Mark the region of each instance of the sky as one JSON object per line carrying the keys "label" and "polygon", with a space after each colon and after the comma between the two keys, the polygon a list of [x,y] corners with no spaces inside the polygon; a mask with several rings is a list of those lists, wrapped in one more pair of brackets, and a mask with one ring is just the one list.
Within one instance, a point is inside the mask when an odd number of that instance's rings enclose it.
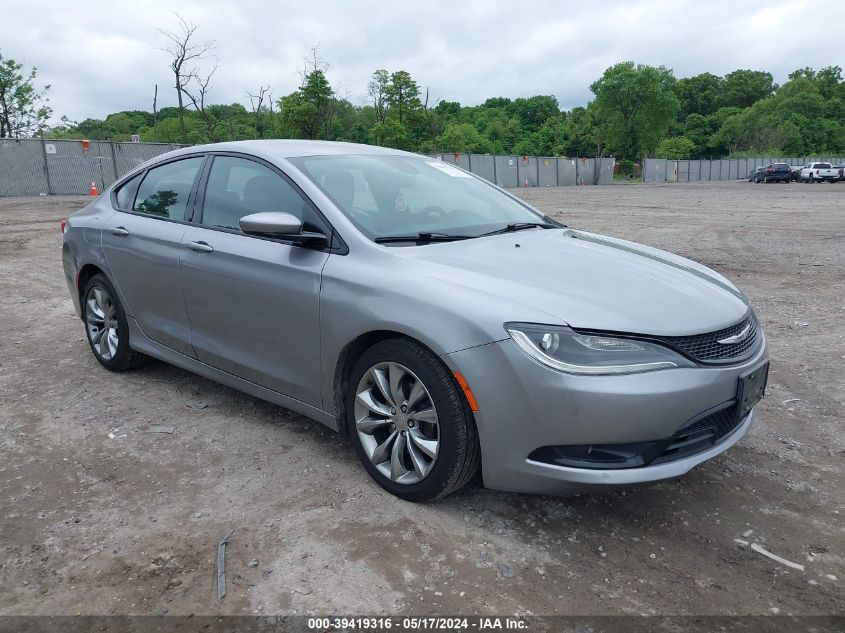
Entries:
{"label": "sky", "polygon": [[63,114],[74,120],[101,118],[114,111],[151,108],[155,83],[159,90],[158,108],[175,104],[175,88],[163,37],[157,29],[178,29],[176,13],[197,26],[196,41],[215,40],[213,54],[220,62],[208,99],[215,103],[248,102],[247,93],[269,84],[275,99],[297,89],[306,53],[315,45],[328,68],[327,76],[338,93],[358,105],[366,101],[366,83],[375,69],[406,70],[433,97],[473,106],[493,96],[555,95],[563,109],[586,104],[591,98],[589,87],[611,64],[628,60],[673,68],[676,78],[706,72],[723,75],[737,68],[767,70],[781,83],[794,68],[845,65],[845,3],[824,1],[825,11],[818,11],[818,0],[763,3],[715,0],[561,2],[534,0],[429,0],[421,2],[298,0],[163,1],[159,0],[0,0],[0,53],[38,69],[38,85],[50,84],[50,103],[57,118]]}

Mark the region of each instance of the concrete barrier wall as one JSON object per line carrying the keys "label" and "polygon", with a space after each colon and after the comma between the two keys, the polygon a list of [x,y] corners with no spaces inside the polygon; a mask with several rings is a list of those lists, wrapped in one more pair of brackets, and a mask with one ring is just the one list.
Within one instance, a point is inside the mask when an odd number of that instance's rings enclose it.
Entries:
{"label": "concrete barrier wall", "polygon": [[[79,140],[0,139],[0,196],[12,196],[50,194],[86,194],[93,180],[101,191],[125,173],[151,158],[180,147],[174,144],[91,142],[86,151]],[[611,184],[613,180],[614,159],[519,156],[507,155],[438,153],[432,157],[458,166],[502,187],[511,188]],[[702,159],[676,160],[661,158],[646,158],[642,167],[642,181],[647,182],[694,182],[744,179],[757,167],[780,161],[795,166],[811,162],[829,162],[835,165],[845,164],[845,157],[766,157],[706,160]]]}
{"label": "concrete barrier wall", "polygon": [[660,158],[646,158],[643,163],[642,178],[644,182],[689,182],[745,179],[755,168],[775,163],[786,163],[792,166],[804,165],[810,162],[828,162],[834,165],[845,165],[845,157],[749,157],[738,159],[723,159],[707,160],[703,159],[675,160]]}
{"label": "concrete barrier wall", "polygon": [[[0,196],[55,195],[87,194],[92,181],[96,184],[98,191],[102,191],[123,175],[148,160],[182,146],[173,144],[90,141],[86,149],[80,140],[2,139],[0,143]],[[574,158],[452,153],[439,153],[431,156],[458,166],[502,187],[513,188],[527,186],[538,187],[607,184],[612,183],[614,158]]]}
{"label": "concrete barrier wall", "polygon": [[597,160],[593,158],[577,158],[471,154],[438,153],[432,156],[438,159],[463,168],[502,187],[509,188],[612,184],[613,178],[614,157],[604,157]]}

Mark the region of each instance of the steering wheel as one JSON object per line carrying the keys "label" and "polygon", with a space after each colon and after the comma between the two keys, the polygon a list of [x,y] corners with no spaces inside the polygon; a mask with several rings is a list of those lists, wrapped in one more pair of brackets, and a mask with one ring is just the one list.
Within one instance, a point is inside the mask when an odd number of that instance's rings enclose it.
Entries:
{"label": "steering wheel", "polygon": [[420,215],[428,217],[437,217],[446,215],[446,211],[442,207],[434,205],[431,205],[424,208],[420,211]]}
{"label": "steering wheel", "polygon": [[371,211],[363,209],[356,207],[351,207],[346,211],[352,216],[358,218],[374,219],[374,215]]}

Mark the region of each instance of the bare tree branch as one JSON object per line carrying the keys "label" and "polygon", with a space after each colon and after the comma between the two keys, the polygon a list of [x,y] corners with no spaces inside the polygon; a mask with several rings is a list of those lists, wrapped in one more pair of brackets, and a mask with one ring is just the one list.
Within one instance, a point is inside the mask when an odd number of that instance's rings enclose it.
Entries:
{"label": "bare tree branch", "polygon": [[200,43],[196,42],[194,37],[197,30],[197,26],[187,21],[178,13],[174,13],[178,20],[178,29],[174,31],[158,28],[158,32],[169,42],[161,50],[167,53],[171,58],[170,67],[174,75],[177,94],[180,132],[182,143],[187,143],[187,135],[184,119],[184,97],[188,97],[197,108],[197,101],[187,90],[189,85],[192,81],[199,82],[199,95],[202,100],[207,92],[211,77],[219,66],[217,60],[211,72],[201,79],[195,62],[206,58],[210,51],[216,47],[216,42],[212,40]]}
{"label": "bare tree branch", "polygon": [[442,127],[438,123],[434,111],[442,99],[438,97],[429,106],[430,96],[430,90],[426,86],[425,94],[425,98],[422,104],[422,109],[429,131],[431,138],[431,143],[432,153],[436,153],[436,139],[442,131]]}
{"label": "bare tree branch", "polygon": [[270,86],[259,86],[259,90],[257,95],[246,91],[247,96],[250,100],[251,108],[254,115],[254,128],[255,138],[258,139],[263,136],[263,126],[261,125],[262,107],[266,96],[269,100],[270,111],[272,116],[272,96],[270,93]]}
{"label": "bare tree branch", "polygon": [[[207,128],[209,140],[214,141],[213,135],[215,127],[215,123],[213,119],[206,109],[206,98],[208,95],[212,78],[220,66],[219,60],[215,59],[214,64],[210,71],[204,77],[195,68],[188,77],[186,82],[182,88],[183,91],[202,118]],[[191,89],[192,84],[196,87]]]}

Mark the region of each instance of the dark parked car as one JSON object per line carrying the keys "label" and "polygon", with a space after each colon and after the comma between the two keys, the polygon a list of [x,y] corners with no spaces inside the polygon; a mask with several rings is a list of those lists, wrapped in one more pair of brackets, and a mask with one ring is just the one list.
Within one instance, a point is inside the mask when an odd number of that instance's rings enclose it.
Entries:
{"label": "dark parked car", "polygon": [[774,163],[764,167],[763,167],[761,172],[757,174],[755,182],[790,182],[792,179],[792,171],[789,165],[785,163]]}
{"label": "dark parked car", "polygon": [[748,180],[750,182],[762,182],[762,173],[767,168],[762,166],[756,168],[749,173]]}
{"label": "dark parked car", "polygon": [[791,177],[791,181],[800,181],[802,167],[804,166],[800,165],[790,167]]}

